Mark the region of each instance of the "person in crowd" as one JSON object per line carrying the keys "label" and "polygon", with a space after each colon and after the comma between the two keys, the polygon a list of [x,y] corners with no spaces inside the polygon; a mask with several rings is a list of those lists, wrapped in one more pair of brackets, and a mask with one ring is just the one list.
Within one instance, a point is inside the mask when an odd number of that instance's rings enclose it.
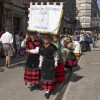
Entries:
{"label": "person in crowd", "polygon": [[40,71],[38,66],[39,64],[39,53],[40,43],[37,39],[37,32],[33,32],[29,34],[29,33],[26,34],[26,38],[22,41],[21,46],[22,47],[26,47],[27,58],[26,63],[24,74],[24,78],[25,84],[30,83],[30,91],[33,91],[35,89],[39,89],[40,74]]}
{"label": "person in crowd", "polygon": [[90,42],[90,35],[89,37],[88,33],[85,32],[84,35],[84,39],[86,51],[91,51]]}
{"label": "person in crowd", "polygon": [[64,61],[62,55],[62,46],[60,42],[58,41],[60,41],[59,38],[61,38],[57,35],[54,35],[53,37],[53,41],[52,42],[58,49],[59,60],[58,61],[58,66],[56,68],[56,82],[58,83],[59,82],[63,82],[65,79],[65,74],[64,65]]}
{"label": "person in crowd", "polygon": [[73,51],[78,60],[79,60],[79,56],[80,57],[82,53],[81,50],[81,46],[79,42],[79,41],[74,40],[73,42],[74,50]]}
{"label": "person in crowd", "polygon": [[80,37],[79,41],[81,44],[84,40],[84,33],[82,32],[80,32]]}
{"label": "person in crowd", "polygon": [[78,41],[80,40],[80,36],[78,32],[76,32],[75,31],[73,40]]}
{"label": "person in crowd", "polygon": [[20,49],[21,41],[20,36],[17,32],[15,35],[15,39],[16,43],[15,41],[16,45],[16,57],[19,57],[20,55]]}
{"label": "person in crowd", "polygon": [[0,39],[3,33],[3,30],[0,30]]}
{"label": "person in crowd", "polygon": [[96,46],[97,40],[97,34],[95,32],[93,35],[93,48],[94,48],[98,47]]}
{"label": "person in crowd", "polygon": [[73,41],[72,43],[72,39],[69,35],[66,39],[66,40],[64,44],[64,48],[66,48],[68,53],[66,56],[65,67],[65,68],[69,68],[72,73],[73,69],[73,68],[77,66],[78,62],[77,63],[77,58],[75,56],[73,52],[74,48]]}
{"label": "person in crowd", "polygon": [[4,65],[8,68],[11,68],[11,56],[13,56],[13,52],[15,52],[15,50],[13,44],[13,37],[11,33],[10,34],[11,30],[10,28],[6,28],[5,31],[5,32],[1,37],[1,41],[3,44],[4,51],[6,58],[6,65]]}
{"label": "person in crowd", "polygon": [[25,49],[21,48],[21,44],[23,40],[23,33],[21,32],[18,33],[20,45],[19,54],[21,56],[25,55],[24,54],[24,50]]}
{"label": "person in crowd", "polygon": [[1,30],[0,31],[0,58],[2,55],[2,45],[1,38],[2,34],[3,34]]}
{"label": "person in crowd", "polygon": [[51,42],[51,36],[48,34],[47,34],[42,38],[44,38],[44,42],[40,49],[40,61],[39,66],[41,70],[41,75],[42,87],[45,89],[46,93],[45,91],[45,96],[48,100],[50,96],[50,91],[54,88],[56,84],[55,85],[56,80],[55,71],[56,73],[56,68],[58,65],[58,51],[57,47],[53,44]]}
{"label": "person in crowd", "polygon": [[68,34],[64,35],[62,35],[60,36],[61,40],[62,47],[63,45],[66,40],[66,36],[67,38]]}

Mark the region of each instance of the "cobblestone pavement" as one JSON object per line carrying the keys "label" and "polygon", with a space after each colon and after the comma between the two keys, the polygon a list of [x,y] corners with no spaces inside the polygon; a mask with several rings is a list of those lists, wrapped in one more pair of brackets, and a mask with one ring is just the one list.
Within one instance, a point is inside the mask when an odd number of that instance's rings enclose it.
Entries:
{"label": "cobblestone pavement", "polygon": [[79,63],[81,68],[80,70],[73,74],[73,76],[70,82],[68,88],[67,86],[66,92],[65,92],[62,100],[100,100],[100,41],[99,39],[97,46],[99,47],[95,48],[92,48],[92,50],[93,51],[89,52],[84,53],[84,54],[81,58]]}
{"label": "cobblestone pavement", "polygon": [[[2,69],[5,71],[1,72],[0,73],[0,100],[45,100],[44,95],[45,91],[43,90],[36,90],[32,92],[30,92],[29,87],[29,85],[25,86],[23,79],[23,73],[24,69],[23,67],[25,63],[25,57],[20,57],[22,58],[13,58],[12,63],[14,68],[10,69],[8,69],[4,67],[3,68],[5,61],[4,57],[3,59],[0,59],[0,69]],[[52,93],[50,97],[50,100],[55,100],[60,91],[64,84],[64,82],[59,84],[58,84],[56,88],[52,91]],[[65,75],[67,76],[66,77],[70,74],[69,73]]]}

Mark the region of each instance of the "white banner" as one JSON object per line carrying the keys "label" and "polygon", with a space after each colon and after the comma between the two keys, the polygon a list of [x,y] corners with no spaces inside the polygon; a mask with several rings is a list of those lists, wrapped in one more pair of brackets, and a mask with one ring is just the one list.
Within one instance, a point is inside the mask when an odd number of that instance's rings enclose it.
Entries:
{"label": "white banner", "polygon": [[29,32],[30,31],[36,31],[42,33],[46,33],[57,34],[59,30],[61,22],[62,15],[63,9],[63,5],[32,5],[31,3],[30,7],[29,11],[30,10],[29,18],[28,27]]}

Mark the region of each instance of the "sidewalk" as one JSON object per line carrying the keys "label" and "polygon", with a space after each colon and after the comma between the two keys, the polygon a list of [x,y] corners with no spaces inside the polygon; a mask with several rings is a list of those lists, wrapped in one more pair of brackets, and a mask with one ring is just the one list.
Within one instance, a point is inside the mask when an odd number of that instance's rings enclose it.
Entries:
{"label": "sidewalk", "polygon": [[[1,68],[4,69],[4,72],[0,72],[0,100],[46,100],[44,96],[45,92],[44,90],[35,90],[32,92],[31,93],[29,89],[29,85],[27,86],[25,86],[23,79],[24,70],[23,65],[24,67],[24,63],[19,64],[20,61],[21,63],[21,60],[26,60],[23,58],[14,58],[13,62],[15,65],[14,64],[14,68],[10,69],[5,68],[7,67],[1,67],[0,70]],[[56,88],[53,90],[49,100],[55,100],[59,94],[64,84],[64,82],[59,84],[58,84]],[[3,64],[4,60],[4,59],[1,60],[1,61],[3,65],[1,66],[5,65]],[[67,78],[69,75],[69,73],[67,73],[66,76]],[[17,67],[15,63],[17,62]]]}
{"label": "sidewalk", "polygon": [[[13,65],[19,62],[25,61],[26,60],[26,56],[21,56],[19,57],[15,57],[11,58],[11,65]],[[5,65],[5,58],[0,58],[0,67],[4,67]]]}
{"label": "sidewalk", "polygon": [[[15,68],[16,67],[20,66],[24,66],[25,64],[26,56],[22,56],[17,58],[16,57],[12,58],[11,61],[11,66]],[[5,66],[5,58],[0,58],[0,74],[3,72],[9,71],[8,70]]]}
{"label": "sidewalk", "polygon": [[66,90],[66,92],[65,92],[62,100],[100,100],[100,39],[98,42],[98,48],[92,48],[92,50],[93,51],[89,52],[84,53],[84,54],[81,58],[79,62],[79,64],[81,68],[80,70],[73,74],[72,78]]}

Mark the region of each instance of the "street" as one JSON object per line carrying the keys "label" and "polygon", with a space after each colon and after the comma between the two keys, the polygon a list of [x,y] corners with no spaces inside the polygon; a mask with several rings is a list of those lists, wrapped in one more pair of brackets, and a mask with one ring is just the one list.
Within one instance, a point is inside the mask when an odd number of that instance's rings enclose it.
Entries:
{"label": "street", "polygon": [[[99,100],[100,95],[100,86],[99,88],[100,82],[100,70],[99,65],[100,67],[100,60],[99,62],[100,56],[98,55],[100,52],[100,47],[99,47],[95,49],[92,48],[92,52],[88,52],[84,53],[79,62],[81,69],[73,74],[69,84],[64,86],[64,83],[60,83],[53,91],[51,95],[50,100],[57,100],[57,98],[60,100],[61,100],[61,97],[56,97],[58,96],[62,96],[62,100]],[[0,67],[5,70],[3,71],[5,72],[0,72],[0,100],[45,100],[44,95],[45,91],[41,89],[42,90],[36,90],[30,93],[29,86],[25,86],[23,79],[23,73],[24,69],[23,67],[25,63],[25,57],[23,57],[19,59],[17,58],[13,58],[14,60],[12,61],[14,66],[16,68],[8,69],[4,68],[6,67]],[[14,61],[17,62],[19,62],[19,64],[15,63],[15,65],[14,65]],[[67,73],[66,78],[68,77],[69,73]],[[99,46],[100,42],[100,40],[98,43]],[[64,96],[63,94],[64,92]],[[3,60],[4,62],[4,59]]]}
{"label": "street", "polygon": [[[50,95],[50,100],[99,100],[100,96],[100,86],[99,88],[100,82],[100,63],[99,58],[100,60],[100,47],[94,49],[93,50],[93,47],[91,52],[87,52],[83,54],[79,62],[79,64],[81,68],[80,70],[74,73],[73,73],[72,78],[68,72],[66,75],[66,81],[57,85],[57,86],[52,92],[51,97]],[[25,57],[20,57],[22,58],[13,58],[13,61],[12,61],[14,68],[10,69],[5,68],[4,65],[4,57],[3,60],[1,59],[0,58],[0,63],[2,67],[0,68],[4,69],[4,72],[0,72],[0,100],[45,100],[44,93],[45,95],[45,91],[43,89],[37,90],[32,91],[34,92],[30,92],[29,87],[29,85],[25,86],[23,79],[23,74],[24,68],[23,68],[25,64]],[[68,85],[68,77],[70,77],[71,79]],[[100,44],[100,40],[98,43],[98,47]],[[2,65],[1,63],[2,62]]]}
{"label": "street", "polygon": [[[0,100],[47,100],[45,99],[54,100],[100,100],[100,0],[0,0]],[[39,90],[35,89],[39,88]]]}
{"label": "street", "polygon": [[92,52],[87,52],[83,54],[79,62],[79,64],[81,68],[80,70],[74,73],[72,79],[70,81],[69,86],[68,86],[66,91],[64,95],[62,100],[100,100],[100,40],[98,43],[98,48],[92,48]]}
{"label": "street", "polygon": [[[4,67],[3,68],[4,64],[4,58],[1,60],[0,58],[0,66],[2,66],[0,69],[4,70],[2,71],[4,72],[0,72],[0,100],[45,100],[44,93],[45,95],[45,91],[43,89],[36,91],[38,90],[36,90],[32,92],[30,92],[29,85],[25,86],[23,79],[23,76],[24,68],[23,68],[25,64],[25,57],[20,57],[22,58],[13,58],[12,64],[13,62],[13,67],[12,69],[8,69]],[[58,95],[60,90],[63,88],[64,82],[59,84],[58,84],[56,88],[53,90],[51,95],[50,100],[54,100],[56,99]],[[67,72],[66,77],[68,77],[69,73],[68,74]]]}

